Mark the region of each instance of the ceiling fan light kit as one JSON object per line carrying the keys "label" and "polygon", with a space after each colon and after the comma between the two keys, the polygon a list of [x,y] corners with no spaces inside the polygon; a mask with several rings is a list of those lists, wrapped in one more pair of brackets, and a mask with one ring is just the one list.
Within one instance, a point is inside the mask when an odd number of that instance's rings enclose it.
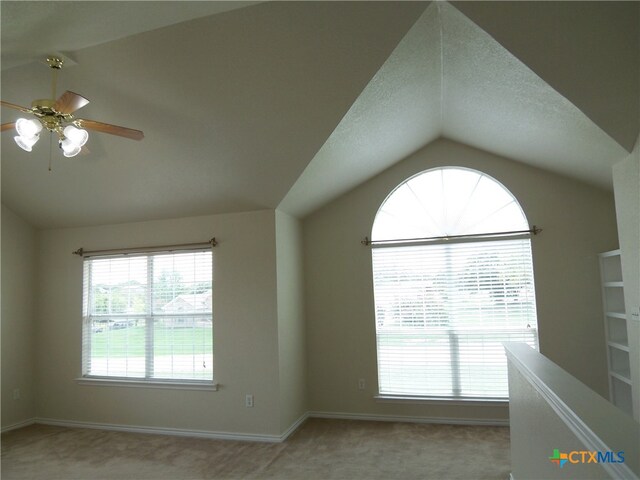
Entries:
{"label": "ceiling fan light kit", "polygon": [[33,146],[39,139],[39,135],[43,127],[41,123],[36,120],[32,120],[23,118],[19,118],[15,124],[15,128],[18,134],[14,139],[18,146],[24,150],[30,152]]}
{"label": "ceiling fan light kit", "polygon": [[52,99],[40,99],[32,101],[31,108],[27,108],[7,102],[0,101],[2,106],[33,115],[35,118],[20,118],[14,123],[2,124],[2,132],[14,127],[18,135],[14,137],[16,144],[25,151],[31,152],[33,146],[39,141],[41,131],[45,129],[58,136],[58,143],[65,157],[72,157],[80,153],[88,140],[89,135],[86,129],[119,136],[136,140],[141,140],[144,136],[142,131],[132,129],[90,120],[75,119],[73,113],[88,104],[89,100],[71,91],[66,91],[55,101],[56,91],[57,72],[62,68],[64,62],[60,57],[51,56],[46,59],[47,64],[52,70]]}

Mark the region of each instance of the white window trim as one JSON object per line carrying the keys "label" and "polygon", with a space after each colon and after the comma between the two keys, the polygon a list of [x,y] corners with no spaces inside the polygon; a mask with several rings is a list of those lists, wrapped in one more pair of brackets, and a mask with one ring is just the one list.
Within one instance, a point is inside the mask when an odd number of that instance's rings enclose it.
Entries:
{"label": "white window trim", "polygon": [[[104,376],[85,374],[75,380],[79,385],[112,386],[142,388],[151,388],[217,391],[219,386],[215,381],[215,372],[213,372],[213,380],[207,380],[169,379],[155,378],[149,376],[137,378],[129,377]],[[153,263],[150,259],[155,255],[165,252],[169,253],[188,252],[211,252],[210,248],[176,248],[171,250],[159,249],[136,249],[130,253],[122,252],[118,254],[111,253],[103,255],[86,255],[85,260],[100,258],[112,258],[138,256],[147,257],[148,283],[153,276]],[[144,314],[121,314],[89,315],[84,310],[87,306],[83,297],[83,337],[85,319],[91,317],[127,318],[138,317],[146,319],[160,317],[178,317],[183,316],[187,317],[202,316],[198,314],[165,314],[153,315],[148,312]],[[153,372],[153,364],[154,358],[151,350],[148,350],[145,357],[145,373]],[[81,365],[83,372],[87,366],[85,347],[83,344],[82,349]],[[91,290],[90,281],[87,286],[84,272],[83,277],[83,296],[88,293],[84,292],[85,289]],[[213,312],[209,314],[201,314],[211,318],[213,324]],[[210,243],[215,247],[215,238]],[[152,291],[148,290],[148,295],[152,296]],[[150,333],[148,330],[147,335],[147,342]]]}
{"label": "white window trim", "polygon": [[116,377],[109,377],[87,376],[74,379],[79,385],[92,386],[126,387],[143,388],[172,389],[210,391],[218,391],[218,383],[196,381],[198,382],[176,381],[141,380]]}
{"label": "white window trim", "polygon": [[373,396],[377,403],[383,403],[406,404],[413,404],[422,405],[426,404],[435,405],[488,406],[507,406],[509,402],[509,398],[499,398],[453,397],[409,396],[401,395],[380,394]]}

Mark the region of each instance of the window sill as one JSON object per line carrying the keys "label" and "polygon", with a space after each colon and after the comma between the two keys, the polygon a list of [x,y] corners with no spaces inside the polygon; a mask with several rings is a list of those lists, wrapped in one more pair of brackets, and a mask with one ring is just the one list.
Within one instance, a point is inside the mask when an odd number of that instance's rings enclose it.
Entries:
{"label": "window sill", "polygon": [[218,391],[218,384],[214,383],[202,383],[171,381],[151,381],[116,378],[104,378],[83,377],[75,379],[79,385],[98,386],[121,387],[147,388],[164,389],[194,390],[207,391]]}
{"label": "window sill", "polygon": [[447,405],[474,406],[508,406],[509,399],[471,398],[437,397],[415,396],[379,394],[373,397],[377,402],[382,403],[422,404]]}

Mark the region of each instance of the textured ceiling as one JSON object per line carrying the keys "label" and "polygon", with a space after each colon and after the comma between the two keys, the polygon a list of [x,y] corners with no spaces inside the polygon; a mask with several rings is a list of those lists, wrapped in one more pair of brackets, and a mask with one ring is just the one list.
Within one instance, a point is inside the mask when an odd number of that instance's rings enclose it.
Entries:
{"label": "textured ceiling", "polygon": [[442,132],[441,89],[442,73],[439,17],[436,5],[432,4],[410,30],[358,98],[289,192],[279,207],[283,210],[298,216],[303,216],[325,203],[359,184],[439,137]]}
{"label": "textured ceiling", "polygon": [[[611,166],[629,153],[577,108],[484,31],[447,2],[434,2],[415,24],[363,92],[282,202],[280,208],[298,216],[305,216],[316,208],[387,168],[440,135],[485,150],[606,188],[611,188]],[[633,122],[633,109],[627,109],[627,120]]]}
{"label": "textured ceiling", "polygon": [[575,105],[631,153],[637,137],[640,124],[640,1],[553,1],[549,2],[527,1],[501,1],[498,9],[490,2],[469,1],[452,3],[465,15],[511,52],[553,88]]}
{"label": "textured ceiling", "polygon": [[151,2],[132,1],[128,2],[108,1],[37,1],[19,2],[3,1],[2,6],[2,70],[36,61],[40,61],[49,54],[70,52],[200,17],[244,7],[258,2],[230,1],[226,2],[220,1],[182,2],[180,8],[176,8],[175,2]]}
{"label": "textured ceiling", "polygon": [[[93,132],[87,145],[92,154],[66,159],[54,148],[52,173],[47,171],[49,152],[46,139],[42,139],[30,154],[17,148],[9,131],[2,134],[2,200],[8,207],[38,227],[99,224],[276,207],[386,58],[427,5],[419,3],[361,2],[265,3],[196,19],[72,52],[78,65],[62,71],[58,90],[73,90],[92,100],[77,116],[144,130],[145,140],[138,142]],[[22,106],[48,94],[50,74],[45,66],[34,63],[2,71],[2,99]],[[20,113],[2,108],[2,122],[14,120]],[[183,2],[174,2],[175,9],[183,9]]]}
{"label": "textured ceiling", "polygon": [[[24,105],[49,94],[49,71],[38,62],[44,53],[62,51],[78,64],[62,71],[58,91],[73,90],[92,100],[77,116],[138,128],[146,133],[142,143],[93,132],[88,143],[91,154],[67,159],[53,148],[53,171],[48,173],[49,147],[43,138],[29,155],[15,146],[10,131],[2,134],[2,202],[37,227],[90,225],[277,207],[301,217],[397,162],[441,135],[508,157],[610,189],[612,164],[622,159],[638,134],[639,85],[631,85],[640,67],[637,37],[640,23],[632,2],[584,2],[608,5],[604,8],[587,7],[578,1],[569,9],[555,9],[547,2],[474,2],[451,5],[445,2],[270,2],[248,5],[229,2],[2,2],[2,100]],[[598,19],[607,23],[591,36],[597,46],[568,59]],[[13,121],[19,112],[2,109],[2,122]],[[480,24],[484,30],[465,16],[461,10]]]}

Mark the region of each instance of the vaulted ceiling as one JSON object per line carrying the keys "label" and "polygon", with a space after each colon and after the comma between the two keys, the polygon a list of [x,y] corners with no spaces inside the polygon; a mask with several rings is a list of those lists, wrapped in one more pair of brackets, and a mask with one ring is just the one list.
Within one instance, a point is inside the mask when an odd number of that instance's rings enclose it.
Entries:
{"label": "vaulted ceiling", "polygon": [[[88,155],[66,158],[44,138],[28,153],[18,149],[9,131],[2,134],[2,202],[37,227],[90,225],[271,208],[303,216],[442,136],[606,188],[611,188],[611,166],[629,154],[638,136],[640,103],[640,4],[633,2],[145,2],[4,2],[0,3],[2,18],[2,100],[26,106],[50,92],[50,73],[41,61],[47,53],[62,52],[73,65],[61,71],[58,91],[73,90],[92,100],[77,116],[136,128],[146,132],[142,142],[91,132]],[[14,121],[21,113],[3,108],[2,123]]]}

